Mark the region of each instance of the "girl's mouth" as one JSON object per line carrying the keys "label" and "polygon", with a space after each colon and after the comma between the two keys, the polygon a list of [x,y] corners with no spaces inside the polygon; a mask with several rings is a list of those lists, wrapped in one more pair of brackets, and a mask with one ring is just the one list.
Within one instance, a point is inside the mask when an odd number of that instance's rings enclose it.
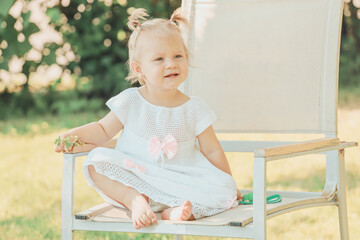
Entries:
{"label": "girl's mouth", "polygon": [[180,74],[176,73],[171,73],[173,74],[169,74],[165,76],[165,78],[169,78],[178,76]]}

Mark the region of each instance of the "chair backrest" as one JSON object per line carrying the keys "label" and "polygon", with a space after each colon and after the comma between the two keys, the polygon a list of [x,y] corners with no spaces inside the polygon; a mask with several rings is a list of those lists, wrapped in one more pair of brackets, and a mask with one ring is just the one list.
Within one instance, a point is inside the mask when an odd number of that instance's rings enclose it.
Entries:
{"label": "chair backrest", "polygon": [[343,0],[183,0],[182,6],[190,21],[190,32],[186,37],[191,56],[191,66],[188,79],[181,88],[187,94],[200,96],[214,109],[218,116],[215,128],[216,132],[271,133],[315,133],[331,135],[337,135],[337,102],[340,29],[342,18]]}

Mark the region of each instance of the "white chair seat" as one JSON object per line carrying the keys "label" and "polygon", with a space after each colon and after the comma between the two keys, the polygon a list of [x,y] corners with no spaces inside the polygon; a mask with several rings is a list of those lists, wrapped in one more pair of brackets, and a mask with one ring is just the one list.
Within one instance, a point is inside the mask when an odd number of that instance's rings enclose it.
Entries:
{"label": "white chair seat", "polygon": [[[282,213],[310,207],[311,205],[316,206],[321,206],[335,205],[338,204],[334,200],[335,193],[325,195],[320,193],[298,192],[275,192],[271,191],[266,195],[279,194],[282,196],[282,201],[274,204],[267,204],[267,216],[270,218]],[[232,226],[245,227],[247,224],[252,223],[253,215],[253,205],[239,205],[239,206],[219,214],[193,221],[180,221],[158,220],[158,225],[166,224],[191,225],[218,226]],[[102,222],[119,222],[123,223],[127,222],[132,223],[130,210],[119,208],[107,203],[102,203],[79,213],[75,215],[75,219],[87,221]],[[162,219],[160,213],[156,213],[158,219]],[[246,189],[240,192],[247,193]]]}

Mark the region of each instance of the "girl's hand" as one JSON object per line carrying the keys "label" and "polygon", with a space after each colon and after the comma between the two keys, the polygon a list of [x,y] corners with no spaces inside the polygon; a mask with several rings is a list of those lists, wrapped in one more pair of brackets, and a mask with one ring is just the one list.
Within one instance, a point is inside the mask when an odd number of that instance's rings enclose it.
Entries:
{"label": "girl's hand", "polygon": [[242,195],[240,191],[239,190],[238,188],[237,191],[237,200],[242,200]]}
{"label": "girl's hand", "polygon": [[72,152],[74,148],[74,147],[79,145],[83,146],[85,144],[80,140],[79,140],[78,136],[74,136],[66,133],[57,138],[54,143],[54,150],[57,152]]}

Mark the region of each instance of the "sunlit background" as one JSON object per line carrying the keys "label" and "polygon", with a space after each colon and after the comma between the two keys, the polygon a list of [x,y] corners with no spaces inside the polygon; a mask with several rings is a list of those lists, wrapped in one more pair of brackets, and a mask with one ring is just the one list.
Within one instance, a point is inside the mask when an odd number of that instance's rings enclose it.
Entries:
{"label": "sunlit background", "polygon": [[[0,239],[61,239],[61,155],[53,153],[53,141],[57,136],[70,128],[101,118],[106,114],[105,101],[130,86],[124,79],[127,75],[127,42],[130,32],[127,26],[127,18],[134,8],[144,7],[155,17],[168,17],[181,4],[179,0],[47,0],[0,0],[0,207]],[[339,136],[341,140],[360,141],[360,0],[345,0],[341,39],[339,113]],[[319,210],[305,210],[295,214],[289,214],[269,221],[269,239],[339,239],[339,231],[336,208],[323,208]],[[314,161],[306,158],[301,161],[292,161],[288,164],[281,162],[272,165],[269,169],[268,183],[271,188],[279,190],[322,191],[324,179],[324,158],[315,167],[310,164]],[[349,225],[351,239],[360,239],[360,174],[359,147],[346,151],[346,174],[348,197]],[[252,188],[252,156],[248,154],[228,154],[227,155],[239,188]],[[76,182],[75,211],[81,211],[103,200],[88,187],[79,169],[83,159],[77,163]],[[75,239],[173,239],[167,235],[154,235],[136,234],[81,232],[75,235]],[[233,136],[233,138],[245,140],[247,136]],[[211,239],[198,237],[186,237],[185,239]],[[307,138],[300,135],[299,141]],[[258,135],[259,140],[265,136]]]}

